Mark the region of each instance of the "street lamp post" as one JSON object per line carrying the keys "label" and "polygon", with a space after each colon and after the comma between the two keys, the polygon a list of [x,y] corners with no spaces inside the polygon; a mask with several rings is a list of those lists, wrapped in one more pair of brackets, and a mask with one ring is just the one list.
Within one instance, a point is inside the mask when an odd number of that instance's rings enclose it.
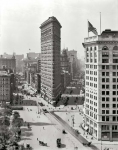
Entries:
{"label": "street lamp post", "polygon": [[102,150],[102,134],[101,136],[101,150]]}

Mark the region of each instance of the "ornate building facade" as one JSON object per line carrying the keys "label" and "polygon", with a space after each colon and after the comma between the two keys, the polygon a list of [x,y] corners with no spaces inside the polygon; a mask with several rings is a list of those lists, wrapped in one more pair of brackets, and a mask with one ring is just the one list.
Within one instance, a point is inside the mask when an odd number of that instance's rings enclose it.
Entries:
{"label": "ornate building facade", "polygon": [[40,29],[41,27],[41,94],[43,98],[50,101],[58,99],[59,95],[60,97],[61,89],[61,69],[60,64],[61,42],[61,32],[60,30],[61,26],[58,20],[54,17],[49,17],[46,21],[42,23]]}
{"label": "ornate building facade", "polygon": [[87,38],[84,39],[84,41],[83,45],[85,49],[85,63],[86,67],[85,72],[85,108],[84,117],[85,125],[88,126],[89,130],[93,135],[95,137],[99,140],[110,140],[108,141],[118,140],[118,31],[104,30],[101,35],[96,36]]}

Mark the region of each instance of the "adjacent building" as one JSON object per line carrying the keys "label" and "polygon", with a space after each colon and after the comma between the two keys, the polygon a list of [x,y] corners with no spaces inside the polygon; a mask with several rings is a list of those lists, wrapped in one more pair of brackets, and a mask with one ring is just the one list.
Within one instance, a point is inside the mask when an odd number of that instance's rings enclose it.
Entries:
{"label": "adjacent building", "polygon": [[61,71],[60,62],[61,44],[61,26],[58,20],[54,17],[49,17],[46,21],[42,23],[40,27],[41,31],[41,94],[43,98],[50,101],[54,100],[57,100],[61,93]]}
{"label": "adjacent building", "polygon": [[33,86],[34,86],[35,82],[34,84],[35,74],[40,72],[40,57],[39,56],[41,55],[36,56],[38,57],[31,57],[27,56],[27,58],[23,60],[24,64],[24,70],[23,68],[24,72],[23,70],[25,77],[26,81]]}
{"label": "adjacent building", "polygon": [[0,70],[0,103],[2,104],[8,102],[10,102],[10,76],[6,71]]}
{"label": "adjacent building", "polygon": [[85,63],[86,67],[85,72],[85,111],[84,118],[85,124],[89,129],[89,133],[90,131],[93,135],[95,137],[99,140],[110,140],[108,141],[118,140],[118,31],[104,30],[101,35],[85,38],[84,41],[83,45],[85,49]]}
{"label": "adjacent building", "polygon": [[[16,72],[22,72],[23,70],[23,63],[24,55],[22,54],[20,55],[19,53],[19,55],[15,53],[12,54],[15,56],[16,62]],[[4,52],[3,57],[8,59],[12,58],[12,55],[10,54],[5,53]]]}
{"label": "adjacent building", "polygon": [[1,54],[0,61],[0,69],[1,69],[5,68],[10,70],[14,73],[16,73],[16,60],[14,55],[10,58],[4,58]]}
{"label": "adjacent building", "polygon": [[41,89],[41,75],[42,74],[38,73],[36,74],[35,75],[35,88],[37,91],[37,93],[40,93]]}
{"label": "adjacent building", "polygon": [[70,72],[70,64],[68,56],[67,51],[66,49],[63,49],[62,52],[60,59],[61,65],[61,71],[66,71]]}

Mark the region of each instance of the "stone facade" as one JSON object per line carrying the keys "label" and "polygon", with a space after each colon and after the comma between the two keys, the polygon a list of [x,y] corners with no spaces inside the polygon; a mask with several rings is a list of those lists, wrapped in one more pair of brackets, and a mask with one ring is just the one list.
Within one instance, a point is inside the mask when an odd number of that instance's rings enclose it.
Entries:
{"label": "stone facade", "polygon": [[58,99],[59,96],[61,92],[61,74],[60,61],[61,37],[61,32],[60,30],[61,26],[57,19],[54,17],[49,17],[43,24],[42,22],[40,29],[41,27],[41,94],[44,99],[52,101]]}
{"label": "stone facade", "polygon": [[10,75],[5,71],[0,71],[0,103],[10,102]]}
{"label": "stone facade", "polygon": [[15,56],[13,56],[10,58],[4,58],[1,54],[0,61],[0,69],[6,68],[7,69],[12,70],[13,73],[16,73],[16,61]]}
{"label": "stone facade", "polygon": [[86,67],[85,74],[85,117],[85,123],[89,128],[89,133],[90,131],[93,135],[95,137],[99,140],[110,140],[108,141],[118,140],[118,87],[118,77],[117,79],[118,73],[118,31],[104,30],[101,35],[87,38],[85,38],[83,45],[85,49],[85,58],[86,64],[85,62]]}

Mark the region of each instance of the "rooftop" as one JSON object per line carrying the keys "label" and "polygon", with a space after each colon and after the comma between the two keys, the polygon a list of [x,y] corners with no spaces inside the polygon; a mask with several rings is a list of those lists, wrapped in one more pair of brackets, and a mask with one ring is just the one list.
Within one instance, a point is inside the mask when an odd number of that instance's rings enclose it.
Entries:
{"label": "rooftop", "polygon": [[46,25],[51,22],[57,22],[61,29],[61,27],[62,27],[58,20],[57,21],[56,17],[52,16],[53,17],[50,17],[45,21],[41,24],[40,28],[44,27]]}
{"label": "rooftop", "polygon": [[101,33],[101,35],[94,36],[90,37],[84,38],[84,43],[94,42],[99,41],[118,41],[118,31],[112,31],[109,29],[107,29]]}
{"label": "rooftop", "polygon": [[6,72],[8,71],[1,71],[0,69],[0,76],[11,76]]}

